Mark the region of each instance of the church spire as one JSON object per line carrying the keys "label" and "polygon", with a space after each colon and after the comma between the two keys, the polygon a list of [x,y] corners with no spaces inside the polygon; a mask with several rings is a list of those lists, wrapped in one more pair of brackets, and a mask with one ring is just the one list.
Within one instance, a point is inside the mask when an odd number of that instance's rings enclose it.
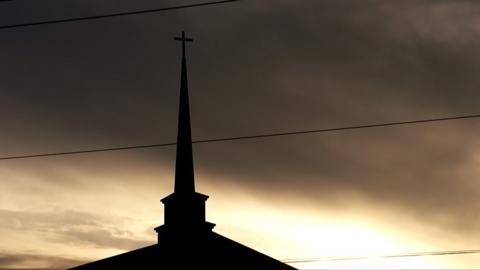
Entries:
{"label": "church spire", "polygon": [[209,196],[195,192],[191,131],[189,106],[186,62],[185,51],[185,42],[194,40],[185,37],[185,33],[182,31],[182,37],[174,39],[182,42],[182,59],[181,80],[179,110],[176,160],[175,175],[175,183],[174,192],[161,200],[165,207],[164,218],[164,224],[154,229],[158,232],[158,239],[167,239],[173,236],[179,237],[211,231],[215,224],[206,221],[205,216],[205,203]]}
{"label": "church spire", "polygon": [[181,78],[180,101],[179,106],[178,127],[176,157],[175,180],[175,185],[174,189],[175,193],[184,194],[195,193],[193,156],[192,150],[191,127],[189,104],[187,70],[186,65],[185,42],[192,42],[193,39],[185,37],[185,32],[182,31],[182,37],[177,37],[174,39],[182,42],[182,57]]}

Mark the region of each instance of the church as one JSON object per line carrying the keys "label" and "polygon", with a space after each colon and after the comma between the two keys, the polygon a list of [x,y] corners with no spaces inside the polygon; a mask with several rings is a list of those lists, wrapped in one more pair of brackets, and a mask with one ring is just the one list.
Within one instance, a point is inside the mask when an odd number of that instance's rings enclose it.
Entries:
{"label": "church", "polygon": [[206,221],[205,212],[205,204],[208,196],[195,191],[194,170],[191,133],[187,74],[185,50],[185,42],[194,40],[184,37],[186,33],[182,32],[182,37],[174,39],[182,42],[182,53],[180,99],[178,121],[174,192],[161,200],[164,205],[164,224],[154,229],[158,236],[158,243],[150,246],[72,268],[72,270],[148,269],[221,269],[246,270],[251,269],[280,270],[294,270],[296,269],[277,260],[218,234],[213,231],[215,224]]}

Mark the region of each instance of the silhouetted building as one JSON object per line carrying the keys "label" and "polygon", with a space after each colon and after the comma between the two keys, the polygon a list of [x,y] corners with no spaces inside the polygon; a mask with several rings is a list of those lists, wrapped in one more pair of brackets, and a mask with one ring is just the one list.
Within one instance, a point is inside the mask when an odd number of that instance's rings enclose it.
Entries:
{"label": "silhouetted building", "polygon": [[205,220],[205,203],[209,196],[195,192],[194,173],[191,132],[186,64],[185,49],[185,42],[193,40],[185,38],[185,34],[182,31],[182,37],[174,39],[182,41],[182,52],[181,83],[176,156],[175,181],[174,192],[161,200],[165,207],[164,216],[164,225],[155,228],[158,235],[158,243],[154,245],[76,267],[70,269],[81,270],[137,269],[155,269],[159,270],[166,269],[239,269],[246,270],[250,269],[291,270],[295,268],[220,235],[212,231],[215,225]]}

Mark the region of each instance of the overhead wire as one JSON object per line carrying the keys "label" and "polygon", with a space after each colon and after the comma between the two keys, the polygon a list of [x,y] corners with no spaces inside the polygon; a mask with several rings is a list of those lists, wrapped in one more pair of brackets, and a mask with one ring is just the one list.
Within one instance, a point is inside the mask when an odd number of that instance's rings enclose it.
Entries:
{"label": "overhead wire", "polygon": [[[397,126],[429,123],[480,118],[480,114],[473,114],[469,115],[463,115],[439,118],[434,118],[404,121],[379,123],[329,128],[309,130],[304,130],[284,132],[263,134],[243,136],[218,138],[191,141],[194,144],[224,142],[242,140],[264,139],[267,138],[289,136],[312,134],[320,133],[335,132],[361,129],[376,128]],[[45,157],[54,156],[59,156],[103,152],[140,149],[173,146],[177,144],[174,141],[169,143],[150,144],[142,145],[125,146],[119,147],[90,149],[71,151],[67,151],[47,153],[31,154],[7,156],[0,157],[0,160],[8,160]]]}
{"label": "overhead wire", "polygon": [[388,255],[368,256],[344,257],[329,257],[317,258],[297,259],[293,259],[283,260],[283,262],[292,264],[303,263],[323,262],[338,261],[363,260],[372,259],[391,259],[396,258],[417,257],[436,256],[457,255],[480,254],[480,250],[454,250],[452,251],[444,251],[424,252],[412,253],[392,254]]}
{"label": "overhead wire", "polygon": [[0,25],[0,29],[8,29],[24,27],[54,24],[72,22],[81,21],[102,19],[115,17],[137,15],[142,14],[162,12],[164,11],[181,9],[197,7],[208,6],[228,3],[242,1],[240,0],[222,0],[224,1],[205,2],[193,4],[180,5],[176,6],[167,7],[152,9],[148,9],[115,13],[78,17],[61,19],[53,20],[42,21],[23,23],[4,25]]}

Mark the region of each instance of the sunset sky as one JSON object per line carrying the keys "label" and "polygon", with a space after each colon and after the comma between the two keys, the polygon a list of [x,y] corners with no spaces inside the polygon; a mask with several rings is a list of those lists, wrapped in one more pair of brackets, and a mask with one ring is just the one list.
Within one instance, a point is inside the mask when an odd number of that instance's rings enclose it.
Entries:
{"label": "sunset sky", "polygon": [[[172,39],[183,30],[195,40],[187,50],[193,139],[197,140],[442,117],[480,113],[480,2],[473,0],[246,0],[234,3],[117,18],[0,30],[0,156],[5,156],[175,142],[180,72],[180,46]],[[207,203],[207,220],[217,224],[215,231],[283,261],[316,258],[324,260],[291,265],[302,269],[343,268],[431,269],[480,268],[480,254],[357,260],[328,260],[338,258],[389,255],[423,252],[480,249],[480,120],[468,120],[194,145],[197,191],[211,196]],[[162,148],[0,161],[0,269],[21,268],[65,268],[149,245],[157,241],[153,228],[163,223],[163,207],[159,200],[173,191],[175,146]],[[0,3],[0,25],[188,4],[196,1],[68,0],[17,0]]]}

